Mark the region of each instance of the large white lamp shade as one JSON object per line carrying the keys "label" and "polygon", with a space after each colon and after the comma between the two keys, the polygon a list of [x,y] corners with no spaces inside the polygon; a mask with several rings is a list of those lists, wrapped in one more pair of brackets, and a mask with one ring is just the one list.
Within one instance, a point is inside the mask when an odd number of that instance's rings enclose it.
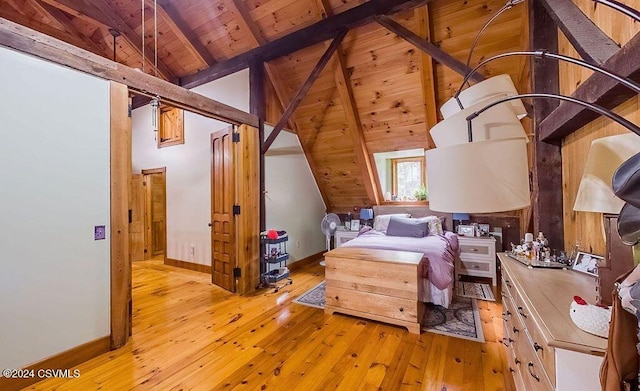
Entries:
{"label": "large white lamp shade", "polygon": [[612,177],[616,169],[626,160],[640,151],[640,137],[632,133],[607,137],[594,140],[591,145],[573,209],[575,211],[580,211],[604,213],[618,214],[625,202],[614,195],[612,188]]}
{"label": "large white lamp shade", "polygon": [[[464,108],[466,108],[480,102],[485,102],[484,106],[497,99],[505,95],[510,96],[519,95],[510,76],[506,74],[495,76],[462,90],[458,97]],[[440,110],[445,120],[461,110],[459,105],[455,98],[452,98],[443,104]],[[506,103],[512,106],[514,111],[520,120],[528,114],[521,100],[517,99]]]}
{"label": "large white lamp shade", "polygon": [[[528,141],[525,131],[520,121],[515,114],[511,106],[507,104],[501,104],[493,107],[484,112],[472,121],[472,136],[473,142],[492,139],[509,138],[521,138],[526,141]],[[440,122],[430,129],[430,134],[437,148],[452,146],[469,142],[468,135],[468,124],[466,120],[467,116],[487,106],[486,102],[480,102],[456,113],[450,117]],[[497,98],[506,98],[504,94]]]}
{"label": "large white lamp shade", "polygon": [[521,209],[530,206],[529,180],[526,143],[522,138],[481,141],[451,146],[446,148],[437,148],[429,150],[425,153],[426,159],[430,209],[443,212],[456,212],[463,210],[468,213],[488,213]]}

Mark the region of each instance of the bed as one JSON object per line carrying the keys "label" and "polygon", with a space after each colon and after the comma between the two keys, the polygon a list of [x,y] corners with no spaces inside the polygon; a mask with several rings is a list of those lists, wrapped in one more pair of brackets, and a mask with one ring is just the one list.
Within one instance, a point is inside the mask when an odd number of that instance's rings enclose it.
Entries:
{"label": "bed", "polygon": [[414,218],[423,218],[429,216],[437,216],[442,221],[444,234],[435,234],[431,233],[427,236],[418,238],[414,237],[388,236],[383,231],[374,229],[361,233],[355,238],[343,244],[344,247],[354,247],[418,252],[425,254],[420,269],[420,283],[422,287],[422,294],[420,299],[424,302],[430,302],[447,308],[451,302],[453,292],[455,259],[459,256],[459,251],[457,235],[451,232],[452,218],[451,214],[430,211],[429,207],[401,206],[390,206],[386,205],[374,207],[374,216],[407,214]]}

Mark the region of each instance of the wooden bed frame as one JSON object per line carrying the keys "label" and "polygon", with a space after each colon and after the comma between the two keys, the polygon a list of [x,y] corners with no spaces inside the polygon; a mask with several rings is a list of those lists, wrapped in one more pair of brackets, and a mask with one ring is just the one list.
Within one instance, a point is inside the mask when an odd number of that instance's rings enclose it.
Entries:
{"label": "wooden bed frame", "polygon": [[374,216],[379,215],[401,213],[407,213],[411,215],[411,217],[417,218],[434,215],[440,217],[443,221],[443,228],[448,231],[453,231],[453,219],[451,213],[446,213],[433,211],[427,206],[403,205],[382,205],[378,206],[373,206],[374,212]]}

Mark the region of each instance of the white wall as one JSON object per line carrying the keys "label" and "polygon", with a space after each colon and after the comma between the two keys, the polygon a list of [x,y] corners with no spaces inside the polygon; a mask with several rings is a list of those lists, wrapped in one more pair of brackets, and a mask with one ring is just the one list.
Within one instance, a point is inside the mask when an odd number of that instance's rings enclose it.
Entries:
{"label": "white wall", "polygon": [[[282,130],[265,156],[266,218],[266,229],[286,230],[289,236],[288,249],[291,263],[324,250],[326,246],[326,240],[320,229],[320,223],[325,214],[326,208],[305,156],[296,135]],[[268,135],[273,128],[268,127],[264,132]]]}
{"label": "white wall", "polygon": [[110,267],[109,240],[93,241],[94,225],[106,225],[109,231],[109,95],[106,81],[0,47],[0,119],[0,258],[0,368],[19,368],[110,334],[109,306],[110,288]]}
{"label": "white wall", "polygon": [[[151,110],[149,104],[133,111],[132,117],[133,129],[133,173],[139,173],[143,169],[166,167],[167,193],[167,257],[174,259],[207,265],[211,265],[211,244],[209,223],[211,219],[211,178],[211,155],[210,134],[230,125],[189,112],[184,114],[185,144],[158,149],[151,126]],[[193,89],[193,91],[244,111],[249,111],[248,69]],[[189,251],[191,246],[196,247],[193,256]]]}
{"label": "white wall", "polygon": [[[167,258],[209,265],[211,261],[210,228],[210,190],[211,160],[210,134],[230,125],[195,114],[185,112],[185,144],[158,149],[151,128],[150,107],[146,106],[133,111],[133,172],[138,173],[143,169],[167,166]],[[265,165],[266,185],[269,192],[266,207],[267,226],[287,230],[290,237],[289,248],[292,262],[321,251],[325,247],[324,238],[318,227],[325,211],[325,207],[296,136],[282,131],[270,149],[285,147],[297,148],[294,154],[285,156],[267,157]],[[196,88],[193,91],[244,111],[249,111],[249,71],[245,70]],[[189,247],[195,245],[195,256],[190,254]]]}

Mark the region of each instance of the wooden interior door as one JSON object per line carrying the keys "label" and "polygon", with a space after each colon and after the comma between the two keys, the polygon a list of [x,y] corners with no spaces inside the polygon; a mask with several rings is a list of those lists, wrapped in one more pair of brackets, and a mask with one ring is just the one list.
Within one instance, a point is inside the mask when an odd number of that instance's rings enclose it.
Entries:
{"label": "wooden interior door", "polygon": [[144,223],[145,199],[144,176],[141,174],[132,174],[132,180],[131,193],[129,199],[130,204],[129,207],[130,219],[129,223],[130,241],[130,253],[131,261],[139,261],[144,260],[144,248]]}
{"label": "wooden interior door", "polygon": [[145,259],[149,259],[155,256],[161,255],[165,255],[166,251],[166,183],[165,168],[143,170],[145,190]]}
{"label": "wooden interior door", "polygon": [[215,133],[211,135],[212,151],[212,182],[211,197],[211,234],[212,256],[211,264],[212,276],[212,283],[230,291],[234,291],[233,278],[233,271],[235,259],[235,228],[233,210],[235,191],[235,183],[234,162],[235,158],[234,145],[232,138],[234,128],[230,127],[224,130]]}

